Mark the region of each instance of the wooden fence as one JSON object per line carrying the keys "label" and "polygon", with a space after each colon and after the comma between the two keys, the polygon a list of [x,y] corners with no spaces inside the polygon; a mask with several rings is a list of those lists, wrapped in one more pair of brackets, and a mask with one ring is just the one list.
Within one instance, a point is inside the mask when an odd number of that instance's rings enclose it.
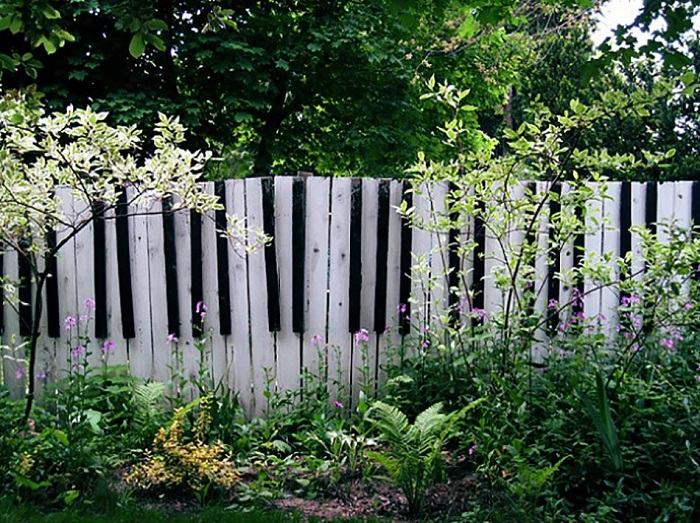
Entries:
{"label": "wooden fence", "polygon": [[[87,342],[77,338],[78,332],[90,339],[88,362],[98,368],[102,361],[101,346],[107,339],[115,344],[108,352],[109,364],[128,364],[134,376],[168,382],[175,370],[185,376],[195,375],[202,362],[214,379],[236,390],[251,413],[265,408],[265,390],[296,390],[304,367],[314,372],[323,358],[329,377],[358,390],[364,367],[372,380],[380,379],[389,348],[399,345],[410,327],[430,315],[429,307],[449,307],[451,301],[449,287],[457,283],[446,272],[466,269],[474,299],[471,306],[491,312],[501,307],[502,294],[493,284],[492,272],[499,264],[497,240],[477,224],[453,237],[408,226],[394,210],[405,199],[423,215],[444,211],[447,185],[434,185],[421,197],[408,193],[408,184],[397,180],[276,177],[204,184],[206,190],[219,196],[227,212],[246,217],[249,226],[262,228],[275,240],[265,248],[246,255],[215,231],[225,220],[223,212],[204,217],[182,211],[164,214],[157,203],[151,215],[109,215],[93,222],[64,247],[55,261],[55,276],[47,285],[37,368],[40,380],[60,377],[70,364],[72,349]],[[574,239],[570,248],[535,261],[538,293],[535,307],[542,314],[552,298],[566,303],[570,292],[554,275],[580,263],[581,255],[623,254],[632,251],[635,264],[642,264],[639,239],[629,229],[634,226],[656,227],[655,223],[672,219],[685,228],[700,221],[700,184],[696,183],[608,183],[609,199],[591,202],[585,218],[591,224],[605,217],[608,225]],[[22,349],[15,349],[29,332],[31,292],[26,265],[15,251],[5,251],[1,258],[3,274],[21,282],[18,299],[5,298],[0,319],[4,349],[4,382],[16,390],[24,368]],[[586,282],[585,315],[613,318],[620,298],[614,286],[593,291],[592,283]],[[465,260],[447,253],[447,242],[464,239],[466,235],[477,247]],[[546,222],[537,231],[537,243],[546,246],[549,232]],[[68,198],[63,194],[63,205],[73,213],[86,212]],[[64,319],[89,315],[69,330]],[[539,192],[552,189],[545,181],[529,184]],[[421,260],[426,272],[411,274],[412,265]],[[206,341],[205,361],[196,344]],[[437,282],[429,292],[425,283],[431,276]],[[206,305],[206,318],[201,325],[202,303]],[[565,182],[554,190],[567,192]]]}

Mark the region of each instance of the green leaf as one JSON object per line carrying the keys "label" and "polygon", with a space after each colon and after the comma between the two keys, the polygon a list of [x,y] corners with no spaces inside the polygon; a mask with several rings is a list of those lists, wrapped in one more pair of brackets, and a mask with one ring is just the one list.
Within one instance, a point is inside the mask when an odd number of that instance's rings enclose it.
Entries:
{"label": "green leaf", "polygon": [[0,18],[0,32],[9,28],[11,24],[13,19],[10,15]]}
{"label": "green leaf", "polygon": [[51,483],[48,481],[43,481],[38,483],[15,472],[9,472],[13,477],[15,481],[18,485],[23,486],[35,491],[41,488],[51,486]]}
{"label": "green leaf", "polygon": [[100,436],[103,432],[102,428],[99,425],[102,419],[102,413],[91,409],[87,409],[84,413],[88,422],[93,433]]}
{"label": "green leaf", "polygon": [[157,31],[162,30],[164,31],[168,29],[168,25],[163,20],[154,18],[148,21],[144,24],[146,28],[152,31]]}
{"label": "green leaf", "polygon": [[23,23],[21,18],[17,16],[13,16],[9,25],[9,28],[12,34],[17,34],[21,31],[23,27]]}
{"label": "green leaf", "polygon": [[9,56],[5,54],[0,54],[0,68],[8,70],[14,70],[18,64],[18,62]]}
{"label": "green leaf", "polygon": [[142,55],[145,50],[145,44],[144,37],[142,33],[136,33],[132,38],[129,47],[129,51],[133,58],[138,58]]}
{"label": "green leaf", "polygon": [[158,50],[162,52],[166,51],[166,47],[162,39],[156,35],[150,34],[145,34],[145,41],[150,44],[154,46]]}
{"label": "green leaf", "polygon": [[61,16],[60,12],[51,6],[50,5],[46,5],[42,7],[41,11],[45,18],[48,19],[57,19],[61,18]]}

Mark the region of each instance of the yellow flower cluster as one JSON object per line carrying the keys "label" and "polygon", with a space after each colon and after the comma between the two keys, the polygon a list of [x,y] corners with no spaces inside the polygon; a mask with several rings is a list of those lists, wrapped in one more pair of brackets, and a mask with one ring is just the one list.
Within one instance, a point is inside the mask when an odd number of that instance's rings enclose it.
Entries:
{"label": "yellow flower cluster", "polygon": [[161,428],[154,439],[154,452],[148,455],[144,463],[136,465],[126,477],[127,483],[141,490],[166,490],[187,489],[197,493],[210,486],[228,490],[236,484],[238,477],[235,467],[223,443],[219,441],[209,444],[202,442],[203,436],[211,420],[210,407],[213,398],[206,396],[200,400],[200,411],[194,427],[195,441],[185,442],[182,426],[185,412],[177,412],[169,429]]}

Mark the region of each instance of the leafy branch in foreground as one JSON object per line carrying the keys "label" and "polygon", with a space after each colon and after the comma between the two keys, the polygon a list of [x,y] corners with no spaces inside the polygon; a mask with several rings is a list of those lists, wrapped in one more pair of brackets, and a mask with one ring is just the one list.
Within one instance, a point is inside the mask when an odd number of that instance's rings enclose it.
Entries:
{"label": "leafy branch in foreground", "polygon": [[[182,149],[186,130],[179,120],[162,114],[155,128],[152,153],[140,151],[141,133],[136,127],[111,126],[106,123],[107,113],[69,107],[64,111],[46,115],[42,109],[31,107],[31,101],[20,92],[0,92],[0,243],[17,251],[28,263],[34,284],[33,319],[27,352],[28,358],[25,420],[29,418],[35,394],[35,371],[37,344],[43,307],[42,292],[51,268],[43,261],[54,256],[79,233],[97,219],[114,218],[118,207],[128,215],[146,215],[188,209],[202,213],[222,209],[217,197],[204,192],[198,182],[211,153]],[[240,247],[253,248],[265,241],[262,232],[245,229],[237,217],[228,217],[229,231],[221,231]],[[172,203],[165,211],[160,202],[166,199]],[[47,241],[53,230],[57,241]]]}

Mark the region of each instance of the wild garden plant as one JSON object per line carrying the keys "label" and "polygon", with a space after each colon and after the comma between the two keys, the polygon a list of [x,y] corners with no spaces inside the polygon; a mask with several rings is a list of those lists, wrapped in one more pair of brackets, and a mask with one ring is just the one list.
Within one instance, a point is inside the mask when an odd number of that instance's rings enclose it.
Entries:
{"label": "wild garden plant", "polygon": [[397,408],[380,401],[375,402],[365,417],[380,434],[380,444],[378,448],[367,450],[365,454],[385,469],[390,479],[402,492],[406,498],[409,515],[416,516],[421,512],[428,487],[438,481],[442,471],[444,446],[448,439],[454,435],[453,430],[456,422],[468,411],[483,401],[482,398],[458,411],[447,414],[441,412],[444,405],[438,403],[429,407],[417,415],[413,423],[410,423],[408,417]]}
{"label": "wild garden plant", "polygon": [[[572,512],[642,517],[645,503],[657,495],[667,501],[655,504],[655,513],[672,519],[700,513],[691,493],[700,484],[699,451],[693,442],[700,433],[691,413],[699,408],[697,354],[687,340],[694,339],[698,320],[696,268],[700,259],[700,244],[694,230],[684,230],[671,223],[658,223],[658,234],[639,227],[633,231],[643,250],[643,261],[579,252],[573,238],[612,226],[591,217],[590,204],[609,199],[601,172],[623,167],[640,170],[672,160],[672,154],[645,153],[643,161],[601,150],[577,149],[577,137],[593,124],[613,114],[645,114],[648,97],[606,92],[598,105],[585,106],[574,99],[565,115],[554,115],[544,108],[519,129],[506,129],[502,155],[496,155],[497,142],[484,137],[477,151],[467,151],[461,145],[467,130],[461,123],[474,109],[466,104],[469,95],[449,85],[432,84],[429,96],[451,109],[453,118],[443,128],[447,144],[454,147],[453,162],[431,162],[422,155],[413,169],[413,207],[404,204],[399,211],[415,226],[432,232],[438,246],[428,258],[434,266],[454,269],[416,271],[429,293],[442,298],[412,312],[413,342],[419,349],[389,370],[388,401],[413,416],[438,401],[453,411],[481,396],[489,399],[466,416],[462,425],[464,452],[474,447],[479,469],[492,479],[502,505],[540,521],[547,518],[564,521]],[[484,275],[499,296],[499,307],[485,311],[475,305],[473,253],[479,246],[478,230],[492,246],[481,255],[492,264],[492,272]],[[614,289],[620,303],[611,318],[585,318],[583,303],[599,289]],[[656,452],[661,446],[674,457],[685,454],[683,483],[665,478],[674,466]],[[549,282],[555,282],[568,298],[541,306],[546,284],[541,279],[543,265]],[[574,253],[581,263],[555,273],[549,251]],[[683,427],[670,444],[668,432],[673,424]],[[435,196],[441,183],[447,196],[443,205]],[[651,411],[670,415],[652,420]],[[422,199],[428,202],[427,210],[415,204]]]}
{"label": "wild garden plant", "polygon": [[[0,90],[0,229],[0,244],[18,252],[30,268],[33,285],[31,334],[26,348],[27,370],[27,388],[24,421],[30,417],[36,391],[36,356],[43,306],[43,291],[51,269],[44,261],[57,255],[65,245],[95,220],[114,218],[116,208],[129,209],[127,213],[151,214],[163,212],[157,203],[166,198],[173,202],[169,210],[191,209],[204,213],[221,207],[214,195],[207,194],[197,185],[210,153],[185,150],[181,146],[185,139],[185,129],[177,118],[161,115],[155,127],[153,144],[141,144],[141,131],[133,127],[111,126],[106,123],[106,113],[68,107],[65,111],[48,114],[26,93]],[[229,216],[227,232],[231,238],[238,238],[241,248],[254,247],[265,236],[246,229],[237,217]],[[69,203],[77,209],[69,213]]]}

